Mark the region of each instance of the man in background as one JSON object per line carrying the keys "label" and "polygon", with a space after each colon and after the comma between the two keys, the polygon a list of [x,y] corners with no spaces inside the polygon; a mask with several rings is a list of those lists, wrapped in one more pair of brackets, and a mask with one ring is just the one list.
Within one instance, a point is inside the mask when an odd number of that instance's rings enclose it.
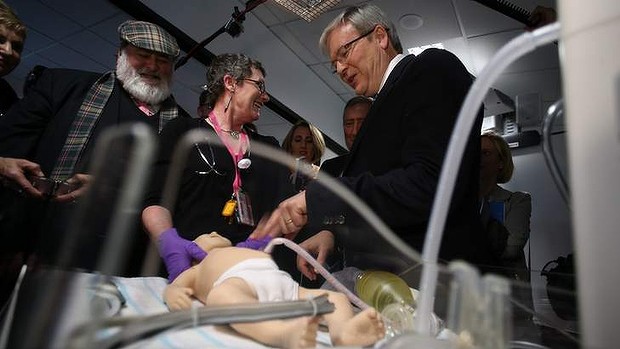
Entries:
{"label": "man in background", "polygon": [[13,104],[18,100],[18,96],[10,85],[3,78],[16,68],[21,60],[21,55],[26,37],[26,27],[15,14],[4,2],[0,0],[0,119],[4,115]]}
{"label": "man in background", "polygon": [[[0,228],[3,254],[21,252],[24,256],[34,251],[46,262],[54,260],[62,244],[76,205],[91,179],[87,171],[98,138],[106,129],[128,123],[144,123],[157,134],[168,121],[178,116],[189,116],[180,109],[171,95],[174,62],[180,51],[175,38],[157,25],[148,22],[129,20],[117,27],[120,41],[115,70],[103,74],[69,69],[45,69],[28,94],[0,119],[0,175],[5,186],[14,189],[12,197],[3,201]],[[87,240],[76,242],[74,266],[86,269],[94,268],[104,236],[92,233]],[[60,193],[33,187],[31,183],[49,180],[67,184],[70,189]],[[101,207],[102,215],[111,211],[112,207]],[[129,157],[122,150],[117,157]]]}
{"label": "man in background", "polygon": [[[352,149],[354,141],[361,126],[372,104],[372,100],[364,96],[357,96],[352,98],[346,103],[343,114],[343,128],[346,146],[349,151]],[[335,177],[340,176],[345,164],[348,159],[348,153],[325,161],[321,166],[321,171],[329,174]]]}

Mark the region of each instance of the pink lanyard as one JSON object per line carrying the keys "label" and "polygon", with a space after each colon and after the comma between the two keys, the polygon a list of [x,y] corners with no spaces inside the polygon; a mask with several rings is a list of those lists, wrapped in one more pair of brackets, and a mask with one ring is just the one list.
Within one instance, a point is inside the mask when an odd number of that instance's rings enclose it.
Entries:
{"label": "pink lanyard", "polygon": [[242,159],[243,155],[243,144],[249,145],[249,139],[246,133],[240,131],[239,147],[239,151],[236,153],[232,145],[226,138],[221,135],[222,130],[213,111],[209,112],[209,118],[219,138],[223,142],[233,159],[233,163],[235,168],[235,178],[233,182],[233,192],[236,196],[242,184],[238,162]]}

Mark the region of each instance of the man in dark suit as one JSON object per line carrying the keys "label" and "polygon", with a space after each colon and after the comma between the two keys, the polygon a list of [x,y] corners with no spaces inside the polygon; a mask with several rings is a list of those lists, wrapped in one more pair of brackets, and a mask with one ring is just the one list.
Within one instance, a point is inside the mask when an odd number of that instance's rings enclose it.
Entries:
{"label": "man in dark suit", "polygon": [[[336,72],[357,94],[376,98],[353,144],[348,162],[339,181],[356,194],[402,239],[419,252],[422,248],[443,161],[458,112],[472,82],[469,74],[463,64],[452,54],[445,50],[429,49],[417,56],[402,54],[402,48],[395,27],[377,6],[367,5],[348,8],[329,24],[321,36],[320,45],[331,61]],[[486,251],[477,208],[477,196],[479,172],[479,132],[483,116],[480,112],[478,120],[471,133],[460,169],[439,255],[443,260],[462,259],[475,263],[486,261]],[[346,247],[386,255],[384,251],[359,227],[362,218],[354,216],[339,198],[318,183],[312,183],[305,191],[282,202],[266,223],[254,233],[253,238],[266,234],[292,236],[306,223],[319,221],[347,226],[349,233],[339,236]]]}
{"label": "man in dark suit", "polygon": [[[0,215],[0,228],[3,253],[19,251],[28,253],[42,246],[51,256],[55,255],[71,220],[75,205],[92,179],[87,172],[98,137],[107,129],[125,123],[144,123],[156,133],[170,120],[178,116],[189,116],[176,103],[171,95],[171,90],[174,62],[180,51],[175,38],[158,26],[151,23],[131,20],[123,23],[118,27],[120,45],[117,54],[116,69],[105,74],[67,69],[45,69],[29,93],[0,120],[0,173],[3,184],[15,190],[11,198],[3,200]],[[76,266],[89,269],[94,267],[101,241],[93,239],[86,244],[77,244],[80,255]],[[32,185],[33,178],[42,176],[55,181],[68,183],[75,190],[68,192],[46,192]],[[116,158],[127,157],[125,152],[120,151]],[[106,211],[108,207],[101,207],[101,211]]]}
{"label": "man in dark suit", "polygon": [[[353,143],[372,104],[372,100],[364,96],[355,96],[346,103],[343,113],[343,128],[347,149],[351,150]],[[345,164],[348,159],[348,154],[345,154],[326,160],[321,164],[321,172],[329,174],[336,177],[341,175]]]}

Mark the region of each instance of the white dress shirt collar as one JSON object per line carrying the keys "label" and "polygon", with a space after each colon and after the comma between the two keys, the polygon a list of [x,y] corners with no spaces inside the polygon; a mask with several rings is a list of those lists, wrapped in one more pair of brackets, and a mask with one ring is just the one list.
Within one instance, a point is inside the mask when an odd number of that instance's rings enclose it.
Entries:
{"label": "white dress shirt collar", "polygon": [[397,54],[390,62],[387,69],[384,74],[379,90],[376,95],[378,95],[388,78],[392,71],[395,67],[406,55],[402,54]]}

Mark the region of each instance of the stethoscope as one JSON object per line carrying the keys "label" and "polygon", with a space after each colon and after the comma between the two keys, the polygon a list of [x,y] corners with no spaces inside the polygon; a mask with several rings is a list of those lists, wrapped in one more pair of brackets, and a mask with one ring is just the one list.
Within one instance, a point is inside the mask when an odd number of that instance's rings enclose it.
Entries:
{"label": "stethoscope", "polygon": [[207,175],[211,173],[212,172],[220,176],[224,176],[225,172],[223,173],[218,171],[215,167],[216,163],[213,150],[210,144],[209,146],[208,144],[211,155],[213,162],[214,163],[210,163],[200,148],[198,144],[199,143],[194,143],[194,145],[203,161],[205,162],[210,169],[209,171],[195,171],[196,174],[203,175]]}
{"label": "stethoscope", "polygon": [[[197,143],[194,144],[200,156],[203,160],[209,167],[212,170],[208,171],[196,171],[197,175],[198,174],[204,175],[209,173],[214,172],[219,175],[223,175],[226,173],[221,173],[215,169],[215,159],[213,149],[209,144],[209,148],[211,153],[211,157],[213,160],[212,164],[209,162],[204,154],[201,150]],[[250,147],[248,142],[248,147],[247,154],[242,158],[238,160],[237,165],[238,168],[243,170],[248,169],[251,165],[251,159],[249,158],[251,151]],[[210,124],[209,120],[204,118],[205,123]]]}
{"label": "stethoscope", "polygon": [[[212,173],[210,172],[215,172],[216,174],[222,176],[226,174],[221,172],[220,172],[215,168],[216,164],[214,155],[212,147],[209,144],[209,148],[213,162],[209,162],[197,143],[193,143],[203,161],[205,162],[210,169],[209,171],[196,171],[197,174],[202,175],[206,175]],[[250,150],[248,150],[248,154],[237,162],[237,167],[243,170],[247,169],[251,166],[252,162],[250,158],[249,159],[250,154]]]}

